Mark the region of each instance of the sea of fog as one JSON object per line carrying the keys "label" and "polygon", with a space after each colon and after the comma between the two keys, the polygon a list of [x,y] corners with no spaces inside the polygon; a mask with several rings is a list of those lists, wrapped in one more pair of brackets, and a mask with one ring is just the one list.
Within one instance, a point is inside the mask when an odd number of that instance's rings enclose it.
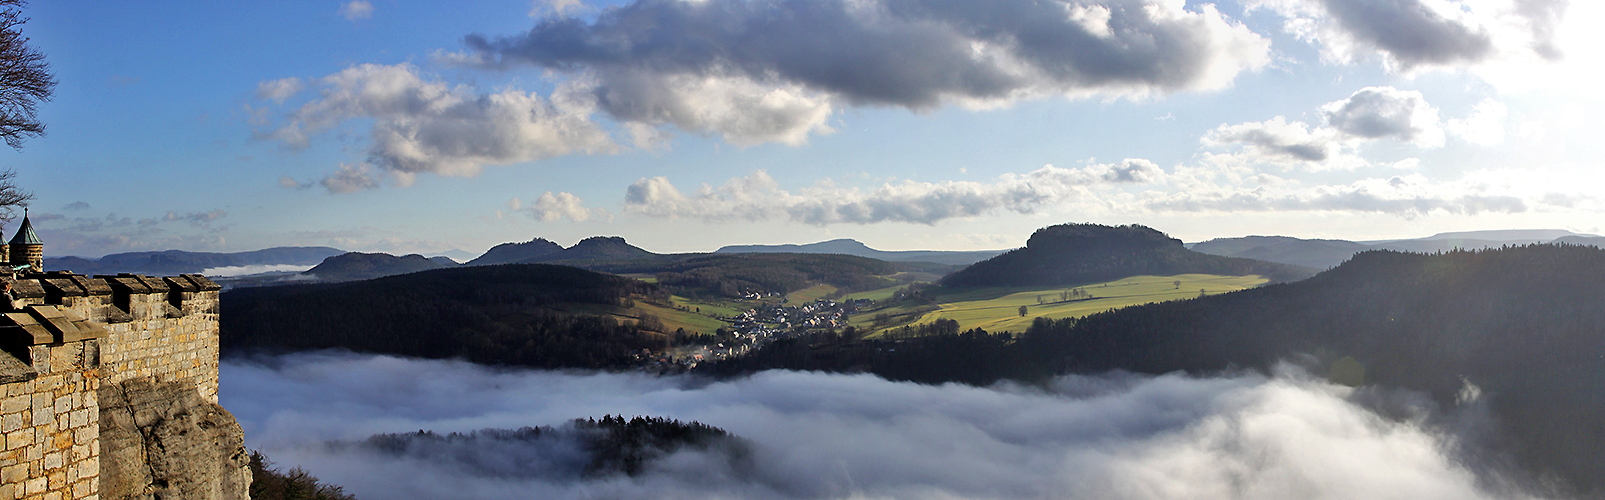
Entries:
{"label": "sea of fog", "polygon": [[[248,446],[262,451],[281,468],[297,466],[364,499],[650,498],[1077,499],[1441,499],[1526,498],[1459,463],[1454,439],[1417,419],[1386,419],[1358,403],[1353,391],[1292,373],[1270,377],[1251,374],[1205,378],[1119,374],[1059,378],[1048,388],[1004,384],[989,388],[892,382],[873,376],[770,371],[724,382],[688,376],[494,369],[461,362],[333,353],[224,361],[220,400],[241,422]],[[361,440],[375,433],[452,432],[562,424],[570,419],[610,415],[667,417],[719,426],[751,442],[752,467],[735,472],[726,462],[693,450],[671,455],[636,477],[490,473],[473,463],[502,460],[543,463],[530,457],[542,450],[471,449],[430,460],[368,453],[358,448],[326,446],[330,440]]]}

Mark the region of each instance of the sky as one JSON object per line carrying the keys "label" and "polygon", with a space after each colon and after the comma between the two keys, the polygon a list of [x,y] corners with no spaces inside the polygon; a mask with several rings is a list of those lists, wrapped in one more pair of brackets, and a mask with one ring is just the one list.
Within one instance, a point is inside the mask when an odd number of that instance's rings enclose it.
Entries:
{"label": "sky", "polygon": [[1018,248],[1037,228],[1068,222],[1147,225],[1187,241],[1258,234],[1361,240],[1420,237],[1447,231],[1538,228],[1604,233],[1600,81],[1605,5],[1562,0],[1048,0],[554,0],[461,3],[355,0],[218,4],[214,2],[36,2],[26,7],[24,33],[45,54],[60,84],[39,111],[48,133],[0,156],[35,196],[29,211],[49,255],[88,256],[143,250],[240,251],[279,246],[331,246],[347,250],[472,256],[496,244],[542,237],[566,246],[592,235],[617,235],[653,252],[710,251],[724,245],[798,243],[850,237],[882,250]]}

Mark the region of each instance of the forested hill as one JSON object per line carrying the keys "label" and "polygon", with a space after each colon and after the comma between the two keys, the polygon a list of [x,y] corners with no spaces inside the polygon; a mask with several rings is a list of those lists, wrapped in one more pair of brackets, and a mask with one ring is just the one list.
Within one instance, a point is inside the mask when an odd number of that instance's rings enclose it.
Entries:
{"label": "forested hill", "polygon": [[1248,259],[1214,256],[1185,249],[1182,242],[1156,230],[1140,225],[1108,226],[1093,224],[1063,224],[1040,229],[1031,236],[1026,246],[975,264],[942,279],[942,284],[948,286],[1054,286],[1090,283],[1140,275],[1210,274],[1229,275],[1263,275],[1275,282],[1295,281],[1314,275],[1315,269]]}
{"label": "forested hill", "polygon": [[661,294],[656,286],[635,280],[558,265],[513,264],[442,269],[357,282],[234,289],[223,293],[221,317],[221,343],[225,356],[259,351],[292,351],[331,348],[432,358],[461,358],[485,364],[508,364],[546,368],[572,367],[599,368],[629,365],[631,351],[663,344],[645,331],[607,316],[566,314],[554,311],[551,306],[564,303],[617,305],[633,296]]}
{"label": "forested hill", "polygon": [[455,267],[456,264],[428,258],[415,254],[399,256],[382,253],[371,253],[349,252],[341,255],[329,257],[303,274],[314,276],[321,281],[351,281],[368,279],[449,267]]}
{"label": "forested hill", "polygon": [[893,377],[929,382],[962,381],[986,385],[1001,378],[1034,379],[1055,373],[1124,370],[1155,374],[1179,371],[1211,373],[1236,367],[1267,369],[1280,361],[1302,362],[1320,375],[1355,384],[1401,387],[1426,392],[1448,409],[1468,382],[1479,387],[1497,426],[1497,442],[1521,463],[1537,471],[1553,472],[1586,489],[1605,494],[1605,461],[1599,460],[1599,443],[1605,443],[1605,250],[1589,246],[1537,245],[1503,249],[1430,255],[1379,251],[1362,252],[1346,263],[1307,280],[1194,299],[1131,307],[1074,319],[1037,322],[1018,342],[987,335],[952,336],[902,344],[893,352],[878,352],[868,345],[824,351],[784,343],[720,370],[739,371],[763,368],[867,370]]}

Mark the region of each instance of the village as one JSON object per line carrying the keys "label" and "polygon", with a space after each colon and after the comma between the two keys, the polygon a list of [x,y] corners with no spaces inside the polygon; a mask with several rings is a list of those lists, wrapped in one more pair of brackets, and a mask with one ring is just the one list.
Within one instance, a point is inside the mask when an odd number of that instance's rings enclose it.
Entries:
{"label": "village", "polygon": [[702,363],[743,356],[773,341],[824,331],[834,331],[847,327],[850,315],[869,305],[871,301],[864,299],[842,302],[822,298],[797,305],[789,305],[787,299],[772,300],[777,294],[768,295],[749,293],[741,299],[752,306],[734,317],[725,319],[729,326],[718,330],[714,335],[695,339],[685,345],[674,346],[658,354],[642,353],[643,371],[658,372],[689,370]]}

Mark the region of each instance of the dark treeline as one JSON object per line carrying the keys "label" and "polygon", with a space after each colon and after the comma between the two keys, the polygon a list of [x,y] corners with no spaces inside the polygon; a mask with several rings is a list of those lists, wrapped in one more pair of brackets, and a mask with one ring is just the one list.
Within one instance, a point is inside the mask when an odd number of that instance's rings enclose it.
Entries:
{"label": "dark treeline", "polygon": [[1605,438],[1605,249],[1577,246],[1535,245],[1494,250],[1426,255],[1373,250],[1308,280],[1201,298],[1131,307],[1075,319],[1037,321],[1013,342],[976,331],[900,342],[825,343],[818,345],[780,342],[746,359],[716,364],[714,372],[730,374],[765,368],[812,369],[873,372],[889,378],[933,383],[951,381],[986,384],[1002,379],[1037,380],[1056,374],[1123,370],[1154,374],[1182,371],[1206,375],[1236,368],[1268,369],[1282,361],[1298,362],[1315,372],[1361,383],[1420,390],[1448,408],[1468,382],[1479,387],[1498,429],[1495,444],[1532,470],[1568,479],[1581,488],[1597,492],[1605,488],[1605,460],[1599,460],[1599,445]]}
{"label": "dark treeline", "polygon": [[226,292],[222,301],[221,342],[224,355],[264,351],[292,351],[331,348],[431,358],[461,358],[480,363],[518,365],[542,368],[616,368],[633,364],[632,351],[662,345],[662,338],[606,316],[567,314],[551,308],[560,303],[619,305],[633,296],[664,298],[661,289],[640,281],[563,266],[531,264],[506,265],[445,269],[350,283],[234,289]]}
{"label": "dark treeline", "polygon": [[637,416],[629,419],[609,415],[599,419],[575,419],[559,427],[544,426],[515,429],[488,429],[467,433],[440,434],[424,431],[409,433],[375,435],[363,441],[331,444],[336,450],[355,448],[387,455],[448,463],[469,474],[504,478],[517,477],[571,480],[619,475],[634,476],[646,471],[653,462],[683,449],[715,452],[725,460],[732,470],[741,471],[750,467],[750,444],[720,428],[694,422],[684,423],[673,419]]}
{"label": "dark treeline", "polygon": [[880,276],[893,274],[900,269],[897,265],[883,261],[856,256],[825,254],[717,254],[692,257],[678,262],[658,265],[656,272],[659,283],[668,286],[706,289],[728,296],[738,296],[745,293],[760,292],[788,293],[822,283],[829,284],[841,289],[860,290],[889,286],[894,283]]}
{"label": "dark treeline", "polygon": [[276,467],[261,453],[253,451],[250,457],[250,466],[252,477],[249,493],[251,500],[356,500],[355,496],[345,493],[341,487],[324,483],[303,469],[296,467],[289,470],[283,470]]}
{"label": "dark treeline", "polygon": [[1182,242],[1153,229],[1141,225],[1109,226],[1090,224],[1064,224],[1040,229],[1031,236],[1026,246],[978,263],[943,278],[940,283],[947,286],[1055,286],[1101,282],[1139,275],[1168,275],[1192,273],[1230,275],[1261,275],[1278,282],[1303,279],[1315,274],[1313,269],[1249,259],[1223,257],[1195,252],[1184,247]]}

